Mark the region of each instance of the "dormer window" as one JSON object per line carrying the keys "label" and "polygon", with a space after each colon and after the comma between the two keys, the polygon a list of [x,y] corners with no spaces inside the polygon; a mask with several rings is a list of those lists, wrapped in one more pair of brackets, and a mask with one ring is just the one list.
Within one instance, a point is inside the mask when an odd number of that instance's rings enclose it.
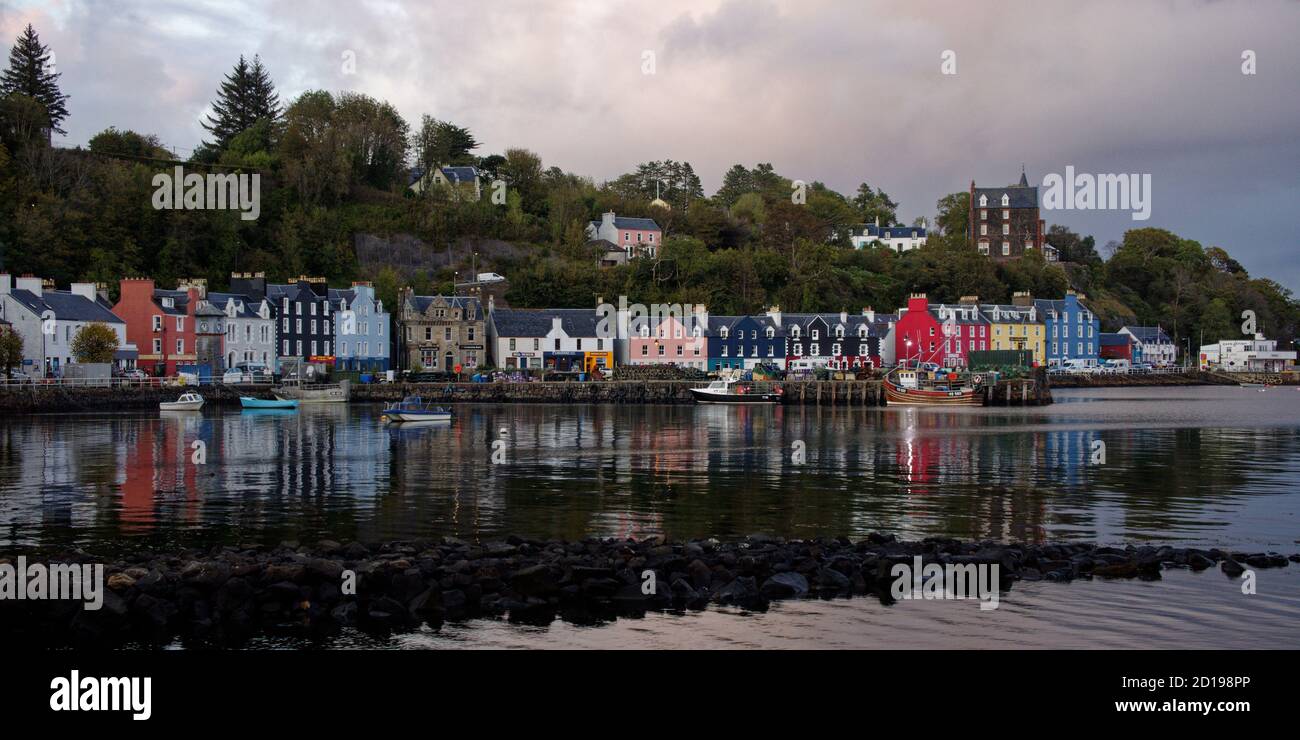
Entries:
{"label": "dormer window", "polygon": [[728,329],[725,327],[721,327],[719,331],[720,338],[724,339],[728,339]]}
{"label": "dormer window", "polygon": [[774,329],[769,326],[766,330],[766,338],[770,339],[774,338]]}
{"label": "dormer window", "polygon": [[162,304],[164,308],[174,308],[175,302],[173,298],[169,297],[164,297],[162,300]]}
{"label": "dormer window", "polygon": [[982,194],[979,199],[979,203],[982,208],[987,205],[987,196]]}

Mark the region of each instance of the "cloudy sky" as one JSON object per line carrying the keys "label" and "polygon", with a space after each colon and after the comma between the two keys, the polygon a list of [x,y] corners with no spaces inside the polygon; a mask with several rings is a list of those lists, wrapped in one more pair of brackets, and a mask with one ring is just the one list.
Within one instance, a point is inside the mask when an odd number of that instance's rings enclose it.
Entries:
{"label": "cloudy sky", "polygon": [[[0,37],[8,44],[29,21],[54,51],[70,113],[65,144],[81,144],[108,125],[156,134],[183,156],[204,137],[198,124],[221,77],[241,55],[261,54],[286,100],[307,89],[354,90],[389,100],[412,122],[427,113],[471,128],[489,153],[520,145],[539,152],[546,162],[602,181],[653,158],[691,161],[710,195],[732,163],[772,162],[780,173],[850,193],[865,180],[899,201],[902,220],[933,215],[937,198],[976,183],[999,186],[1018,179],[1022,163],[1034,183],[1071,165],[1079,172],[1151,174],[1151,220],[1134,223],[1127,212],[1052,211],[1045,218],[1096,236],[1099,246],[1135,226],[1159,226],[1230,251],[1253,272],[1300,290],[1300,44],[1300,3],[1274,1],[908,2],[872,3],[855,0],[542,0],[479,2],[328,0],[273,1],[0,0]],[[946,50],[955,53],[956,74],[941,73]],[[1255,75],[1242,72],[1244,51],[1254,52]],[[344,59],[355,56],[355,72],[346,74]],[[653,74],[647,74],[646,52],[653,52]]]}

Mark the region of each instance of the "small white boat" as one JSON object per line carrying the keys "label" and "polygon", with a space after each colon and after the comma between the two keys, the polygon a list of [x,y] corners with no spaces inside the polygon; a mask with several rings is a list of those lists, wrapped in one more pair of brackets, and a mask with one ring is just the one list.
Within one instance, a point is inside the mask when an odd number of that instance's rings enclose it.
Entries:
{"label": "small white boat", "polygon": [[759,384],[748,382],[740,382],[733,379],[722,379],[713,381],[706,387],[689,389],[697,402],[703,404],[774,404],[782,402],[782,391],[779,387],[772,391],[763,389],[766,384]]}
{"label": "small white boat", "polygon": [[198,410],[203,406],[204,400],[202,396],[194,392],[186,392],[179,397],[177,401],[168,401],[160,402],[159,407],[161,411],[175,411]]}
{"label": "small white boat", "polygon": [[414,422],[449,421],[452,417],[451,411],[445,408],[434,406],[418,396],[409,396],[399,402],[385,407],[381,414],[384,419],[390,422]]}

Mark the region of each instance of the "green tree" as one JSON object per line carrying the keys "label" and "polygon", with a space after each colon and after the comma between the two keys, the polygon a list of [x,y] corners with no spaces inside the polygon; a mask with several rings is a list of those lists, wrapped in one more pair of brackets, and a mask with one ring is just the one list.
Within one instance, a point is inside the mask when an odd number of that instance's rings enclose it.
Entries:
{"label": "green tree", "polygon": [[219,149],[224,149],[232,138],[251,127],[258,121],[264,119],[275,121],[281,114],[278,95],[275,91],[273,83],[259,56],[255,56],[251,65],[242,54],[238,62],[219,87],[216,98],[212,103],[213,111],[201,125],[216,138],[214,146]]}
{"label": "green tree", "polygon": [[99,323],[91,323],[83,326],[73,338],[71,347],[74,356],[79,363],[111,363],[119,346],[119,340],[117,334],[105,324]]}
{"label": "green tree", "polygon": [[88,145],[89,151],[105,154],[120,154],[140,158],[171,158],[172,154],[164,148],[156,135],[143,135],[130,130],[120,130],[111,126],[90,138]]}
{"label": "green tree", "polygon": [[897,212],[898,205],[882,190],[874,190],[868,183],[860,183],[852,203],[857,209],[863,223],[874,223],[878,221],[882,227],[894,225],[897,221]]}
{"label": "green tree", "polygon": [[469,130],[449,122],[436,119],[426,114],[422,118],[420,128],[413,136],[410,147],[415,154],[416,164],[427,172],[438,166],[451,166],[471,164],[476,160],[470,153],[480,145]]}
{"label": "green tree", "polygon": [[0,332],[0,364],[4,369],[6,377],[13,367],[20,366],[23,360],[23,339],[16,331],[9,330]]}
{"label": "green tree", "polygon": [[54,72],[50,61],[52,57],[47,46],[42,45],[32,25],[28,24],[11,49],[8,68],[0,78],[0,93],[7,95],[17,93],[25,95],[37,101],[43,106],[47,119],[49,130],[60,134],[67,133],[60,127],[68,114],[65,101],[69,98],[61,92],[58,83],[61,73]]}

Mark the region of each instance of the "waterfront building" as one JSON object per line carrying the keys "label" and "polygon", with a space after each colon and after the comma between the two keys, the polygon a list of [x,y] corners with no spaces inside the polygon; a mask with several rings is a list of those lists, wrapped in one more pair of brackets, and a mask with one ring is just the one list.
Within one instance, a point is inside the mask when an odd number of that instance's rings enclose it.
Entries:
{"label": "waterfront building", "polygon": [[1142,361],[1158,367],[1165,367],[1177,365],[1177,346],[1161,327],[1124,326],[1118,332],[1132,336],[1140,351]]}
{"label": "waterfront building", "polygon": [[1037,299],[1033,301],[1045,326],[1046,361],[1049,367],[1061,365],[1065,360],[1077,359],[1097,361],[1100,353],[1100,320],[1083,302],[1087,297],[1070,290],[1063,299]]}
{"label": "waterfront building", "polygon": [[195,310],[195,349],[197,370],[201,382],[210,382],[214,377],[219,380],[225,369],[224,344],[226,330],[226,315],[204,296],[200,298]]}
{"label": "waterfront building", "polygon": [[703,370],[709,366],[708,345],[702,318],[698,319],[694,316],[683,316],[671,315],[646,318],[636,321],[637,326],[629,326],[627,363],[633,365],[661,364],[695,368]]}
{"label": "waterfront building", "polygon": [[944,335],[942,326],[935,315],[931,313],[927,295],[923,293],[910,294],[907,307],[899,309],[899,319],[895,328],[895,356],[898,365],[933,362],[939,364],[944,364],[945,355],[951,355],[950,349],[944,347]]}
{"label": "waterfront building", "polygon": [[788,314],[781,318],[787,337],[787,367],[825,367],[835,370],[856,370],[880,367],[882,363],[880,344],[882,338],[876,329],[874,310],[867,308],[859,314],[850,314],[845,311],[835,314]]}
{"label": "waterfront building", "polygon": [[121,279],[118,303],[111,310],[125,322],[128,341],[139,348],[138,367],[146,373],[158,377],[174,376],[179,372],[198,373],[196,312],[203,293],[201,280],[182,281],[176,290],[157,289],[152,279],[140,277]]}
{"label": "waterfront building", "polygon": [[1142,363],[1142,348],[1130,334],[1117,332],[1113,333],[1102,332],[1099,336],[1099,360],[1121,359],[1127,360],[1131,363]]}
{"label": "waterfront building", "polygon": [[137,359],[136,348],[129,343],[126,322],[110,310],[103,288],[93,283],[73,283],[68,291],[55,289],[53,282],[29,275],[15,278],[8,274],[0,274],[0,317],[23,341],[23,359],[17,369],[30,376],[61,375],[67,366],[76,362],[72,349],[73,340],[82,328],[91,324],[103,324],[118,336],[119,347],[113,362],[120,370],[133,367]]}
{"label": "waterfront building", "polygon": [[1262,334],[1256,334],[1253,339],[1233,340],[1223,340],[1213,344],[1200,346],[1199,357],[1199,367],[1203,370],[1211,369],[1229,372],[1281,372],[1293,369],[1297,358],[1296,351],[1278,351],[1277,340],[1265,339]]}
{"label": "waterfront building", "polygon": [[961,297],[958,304],[934,304],[929,309],[941,324],[941,360],[931,360],[944,367],[969,367],[971,352],[993,350],[993,327],[990,316],[978,302],[978,296]]}
{"label": "waterfront building", "polygon": [[602,221],[590,221],[586,228],[587,240],[603,240],[615,244],[626,253],[627,259],[642,257],[655,258],[662,243],[662,231],[657,222],[649,218],[618,217],[613,211],[602,214]]}
{"label": "waterfront building", "polygon": [[[275,333],[275,317],[270,302],[264,297],[256,300],[243,294],[227,292],[208,293],[206,300],[225,316],[224,359],[224,368],[229,369],[238,365],[262,365],[272,372],[277,372]],[[232,274],[232,281],[238,277]]]}
{"label": "waterfront building", "polygon": [[562,371],[590,371],[596,368],[609,369],[614,366],[615,338],[598,335],[601,317],[595,309],[511,309],[497,308],[490,301],[488,328],[495,365],[502,368],[552,369]]}
{"label": "waterfront building", "polygon": [[[390,370],[390,349],[391,333],[390,314],[384,310],[383,302],[376,297],[372,282],[353,282],[351,288],[346,290],[330,289],[328,295],[333,306],[336,369],[372,373]],[[478,333],[480,345],[483,341],[481,329]],[[478,356],[482,356],[482,350],[478,350]]]}
{"label": "waterfront building", "polygon": [[983,304],[979,307],[989,321],[991,341],[990,350],[1031,351],[1033,364],[1041,365],[1046,362],[1045,339],[1046,329],[1030,294],[1026,292],[1018,292],[1013,295],[1013,304]]}
{"label": "waterfront building", "polygon": [[471,296],[418,296],[408,286],[399,295],[398,331],[399,341],[398,357],[403,370],[439,372],[454,372],[456,366],[470,370],[490,363],[488,338],[487,317],[478,298]]}
{"label": "waterfront building", "polygon": [[747,316],[710,316],[707,337],[708,370],[736,369],[751,369],[760,364],[768,364],[785,369],[787,356],[786,335],[780,306],[772,306],[767,313]]}
{"label": "waterfront building", "polygon": [[277,314],[277,362],[281,373],[305,375],[312,371],[299,371],[303,365],[312,365],[323,369],[335,365],[335,351],[334,318],[325,278],[300,276],[292,282],[285,284],[272,284],[262,283],[265,287],[265,297],[269,300]]}
{"label": "waterfront building", "polygon": [[975,245],[979,252],[997,261],[1019,258],[1028,250],[1044,248],[1044,222],[1040,217],[1038,187],[1029,185],[1024,171],[1018,183],[1004,187],[980,188],[972,179],[969,191],[968,240]]}

